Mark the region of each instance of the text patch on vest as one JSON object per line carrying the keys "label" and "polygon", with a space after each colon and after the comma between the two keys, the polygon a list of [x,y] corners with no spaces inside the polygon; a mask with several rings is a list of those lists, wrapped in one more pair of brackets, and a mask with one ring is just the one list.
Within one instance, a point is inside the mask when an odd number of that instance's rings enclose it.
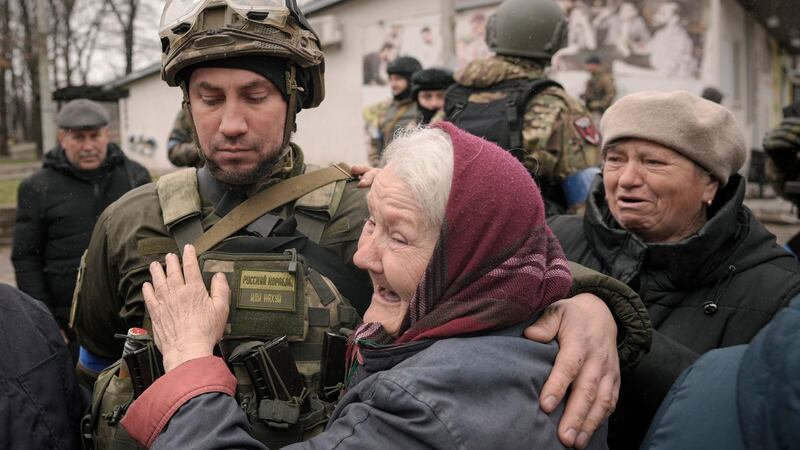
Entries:
{"label": "text patch on vest", "polygon": [[251,270],[242,270],[240,280],[237,304],[238,308],[285,311],[294,311],[296,300],[295,296],[296,288],[294,275],[288,272],[282,272]]}

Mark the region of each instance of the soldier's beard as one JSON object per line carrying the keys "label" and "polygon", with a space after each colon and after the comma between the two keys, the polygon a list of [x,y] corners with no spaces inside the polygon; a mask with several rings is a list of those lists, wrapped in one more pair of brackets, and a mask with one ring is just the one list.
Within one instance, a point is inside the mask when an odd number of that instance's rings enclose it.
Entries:
{"label": "soldier's beard", "polygon": [[264,156],[255,167],[249,170],[238,170],[224,169],[213,159],[207,157],[203,151],[199,151],[202,160],[214,178],[224,183],[232,185],[245,186],[255,185],[269,178],[273,172],[281,158],[281,144],[279,144]]}

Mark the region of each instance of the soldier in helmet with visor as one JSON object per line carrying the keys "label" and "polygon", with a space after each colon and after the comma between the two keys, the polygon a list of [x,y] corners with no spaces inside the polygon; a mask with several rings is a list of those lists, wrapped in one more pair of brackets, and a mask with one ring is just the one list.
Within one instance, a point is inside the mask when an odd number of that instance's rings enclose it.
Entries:
{"label": "soldier in helmet with visor", "polygon": [[[224,273],[231,288],[229,324],[219,352],[235,369],[239,383],[237,398],[253,424],[253,436],[271,446],[281,446],[307,438],[323,428],[343,375],[344,359],[334,356],[343,350],[346,330],[354,329],[372,293],[367,275],[351,263],[366,212],[365,194],[350,177],[349,168],[337,166],[316,170],[304,163],[302,150],[290,140],[295,127],[295,115],[304,108],[317,107],[324,97],[324,61],[318,38],[293,0],[202,0],[167,2],[161,19],[162,79],[183,91],[183,110],[189,118],[204,167],[182,169],[134,191],[109,207],[99,219],[81,269],[71,318],[83,351],[78,370],[87,385],[96,377],[92,414],[84,420],[84,434],[102,448],[129,442],[118,423],[132,397],[160,371],[152,341],[136,337],[151,356],[130,352],[126,340],[114,338],[134,327],[149,327],[141,290],[153,262],[163,263],[167,254],[181,254],[185,244],[195,244],[207,284],[216,272]],[[342,363],[340,368],[320,363],[324,360]],[[97,367],[110,366],[98,374]]]}

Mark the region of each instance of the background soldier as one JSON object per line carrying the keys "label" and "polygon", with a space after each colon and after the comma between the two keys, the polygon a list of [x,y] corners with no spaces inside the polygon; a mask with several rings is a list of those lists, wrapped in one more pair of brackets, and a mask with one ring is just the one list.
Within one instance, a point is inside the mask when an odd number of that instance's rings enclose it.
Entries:
{"label": "background soldier", "polygon": [[81,257],[88,245],[91,232],[100,213],[109,205],[131,189],[150,182],[150,175],[142,165],[128,159],[117,145],[109,142],[108,114],[100,104],[86,99],[78,99],[67,103],[57,115],[59,145],[44,156],[43,167],[21,183],[18,193],[17,213],[12,257],[19,289],[47,305],[58,323],[73,355],[77,359],[78,346],[73,342],[75,336],[67,326],[70,306]]}
{"label": "background soldier", "polygon": [[[766,167],[767,178],[777,194],[793,202],[796,207],[800,207],[800,161],[797,154],[800,150],[800,101],[785,108],[783,112],[785,118],[778,127],[766,134],[763,144],[764,149],[768,157]],[[796,256],[800,258],[800,233],[790,239],[784,246]],[[800,209],[797,214],[800,216]]]}
{"label": "background soldier", "polygon": [[416,103],[418,112],[415,121],[409,124],[413,126],[420,125],[425,125],[437,122],[443,119],[445,98],[446,91],[454,82],[453,76],[450,70],[442,68],[433,68],[420,70],[414,73],[411,78],[411,92],[412,98]]}
{"label": "background soldier", "polygon": [[389,85],[393,98],[369,107],[364,110],[364,117],[366,122],[371,144],[368,159],[369,164],[374,167],[379,166],[383,149],[391,142],[395,132],[404,128],[415,119],[417,114],[416,103],[411,97],[411,75],[422,68],[421,64],[415,58],[407,56],[401,56],[390,62],[387,67],[387,73],[389,77]]}
{"label": "background soldier", "polygon": [[712,86],[706,86],[701,93],[701,97],[708,100],[721,105],[724,96],[720,90]]}
{"label": "background soldier", "polygon": [[613,102],[616,95],[616,90],[612,76],[603,70],[599,57],[592,55],[585,60],[585,69],[590,73],[590,77],[587,81],[585,91],[582,97],[585,103],[587,109],[596,123],[598,123],[603,113]]}
{"label": "background soldier", "polygon": [[[167,1],[162,19],[162,77],[169,85],[182,87],[186,114],[193,119],[193,135],[206,165],[200,169],[188,168],[164,176],[109,207],[100,218],[91,239],[74,301],[74,322],[83,352],[78,369],[87,383],[97,375],[86,362],[110,364],[122,355],[124,341],[113,337],[146,323],[141,285],[150,279],[148,265],[163,262],[167,253],[179,253],[185,244],[196,243],[208,283],[215,272],[224,272],[232,289],[230,322],[221,353],[236,369],[243,387],[238,392],[257,438],[275,448],[296,442],[324,427],[331,400],[338,393],[337,384],[343,380],[343,338],[338,331],[355,327],[360,316],[345,298],[364,312],[372,292],[367,275],[352,265],[352,258],[367,210],[364,190],[359,190],[346,169],[332,167],[308,176],[301,149],[290,141],[297,111],[318,106],[324,97],[323,58],[317,37],[294,2],[264,2],[241,12],[234,3],[208,2],[189,19],[182,15],[180,1]],[[100,446],[126,437],[117,425],[124,412],[124,405],[141,386],[125,373],[148,372],[160,358],[146,346],[144,362],[134,352],[99,375],[95,388],[96,406],[89,421]],[[213,45],[194,45],[212,35],[217,39]],[[341,363],[341,368],[321,365],[322,360]]]}
{"label": "background soldier", "polygon": [[199,150],[192,135],[192,130],[193,126],[190,118],[182,108],[176,116],[172,131],[170,133],[167,145],[168,158],[173,165],[181,167],[200,167],[202,164]]}
{"label": "background soldier", "polygon": [[454,77],[458,85],[449,91],[446,100],[446,118],[467,131],[490,140],[510,151],[534,174],[545,198],[548,215],[581,210],[591,181],[600,162],[598,147],[600,137],[591,119],[580,102],[567,94],[559,84],[545,78],[545,69],[554,53],[565,45],[567,33],[567,21],[561,8],[552,0],[506,0],[497,9],[487,28],[486,40],[489,48],[498,55],[488,59],[473,61]]}

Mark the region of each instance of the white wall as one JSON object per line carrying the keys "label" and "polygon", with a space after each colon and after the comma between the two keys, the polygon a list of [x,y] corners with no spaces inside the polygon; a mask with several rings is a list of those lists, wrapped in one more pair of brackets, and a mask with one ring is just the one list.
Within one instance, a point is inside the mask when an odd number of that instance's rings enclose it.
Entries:
{"label": "white wall", "polygon": [[119,104],[120,112],[120,139],[122,147],[128,157],[144,165],[152,171],[162,172],[174,169],[173,165],[168,160],[166,152],[166,143],[175,118],[181,106],[182,95],[180,89],[168,86],[160,77],[159,72],[133,82],[126,87],[129,91],[129,97],[121,99]]}
{"label": "white wall", "polygon": [[[343,37],[340,47],[325,48],[326,62],[326,97],[319,108],[302,111],[298,116],[298,131],[294,139],[303,149],[307,161],[317,164],[326,164],[331,162],[366,163],[366,147],[362,116],[362,110],[364,90],[362,86],[362,59],[364,52],[363,32],[366,28],[377,24],[379,20],[394,21],[408,18],[429,16],[438,13],[440,2],[436,0],[350,0],[340,5],[324,9],[319,14],[335,14],[341,23]],[[386,99],[391,95],[386,86]]]}

